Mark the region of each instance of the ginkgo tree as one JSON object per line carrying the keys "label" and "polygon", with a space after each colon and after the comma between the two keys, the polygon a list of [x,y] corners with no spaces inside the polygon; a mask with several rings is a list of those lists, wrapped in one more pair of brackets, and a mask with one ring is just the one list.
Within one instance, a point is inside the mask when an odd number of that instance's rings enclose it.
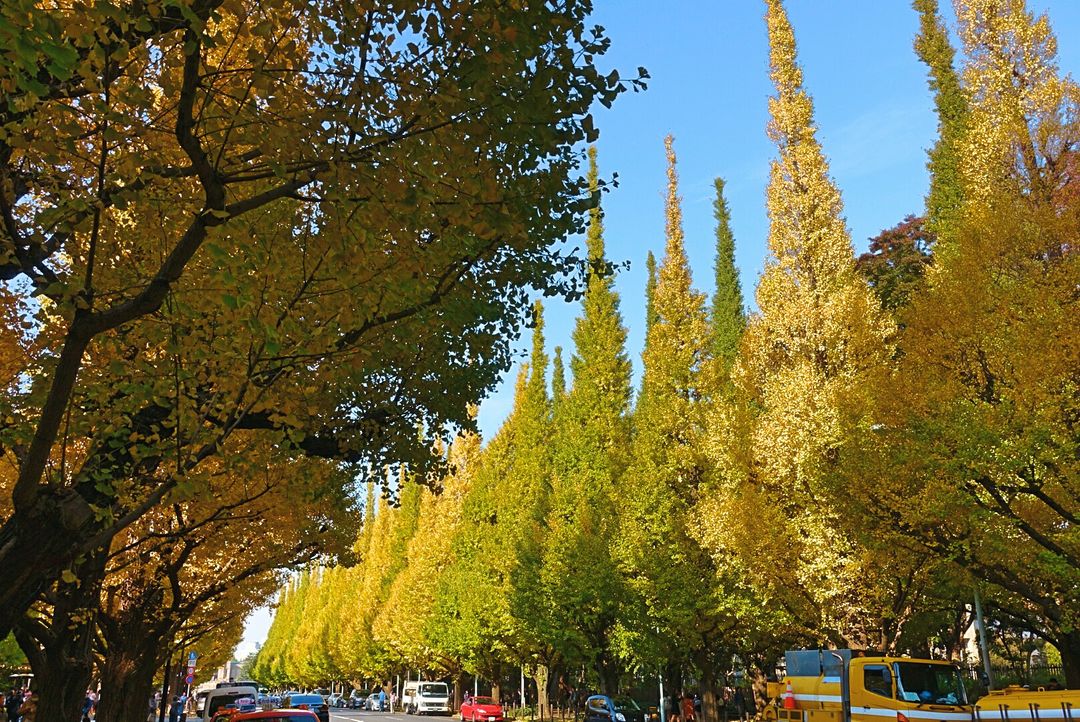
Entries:
{"label": "ginkgo tree", "polygon": [[78,556],[99,547],[164,500],[205,490],[201,467],[234,436],[257,435],[290,452],[366,464],[409,462],[418,472],[434,459],[415,429],[470,423],[465,411],[508,365],[510,333],[527,312],[526,286],[574,294],[580,265],[556,243],[578,228],[591,200],[579,175],[575,144],[596,137],[589,110],[594,101],[609,103],[630,84],[595,67],[609,43],[600,29],[586,28],[589,0],[517,3],[414,0],[390,5],[336,0],[154,0],[129,5],[5,4],[0,13],[0,271],[8,310],[12,292],[32,325],[33,349],[15,357],[20,384],[0,402],[0,452],[11,460],[11,510],[0,527],[0,636]]}

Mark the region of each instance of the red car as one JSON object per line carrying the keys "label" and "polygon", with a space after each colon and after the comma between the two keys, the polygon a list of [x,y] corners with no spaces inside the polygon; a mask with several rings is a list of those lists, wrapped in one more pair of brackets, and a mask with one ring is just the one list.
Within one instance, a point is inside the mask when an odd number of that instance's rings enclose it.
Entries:
{"label": "red car", "polygon": [[318,717],[314,712],[297,709],[279,709],[275,710],[238,713],[231,718],[230,722],[318,722]]}
{"label": "red car", "polygon": [[503,709],[499,703],[490,697],[477,696],[462,704],[460,708],[460,719],[464,722],[501,722],[504,718]]}

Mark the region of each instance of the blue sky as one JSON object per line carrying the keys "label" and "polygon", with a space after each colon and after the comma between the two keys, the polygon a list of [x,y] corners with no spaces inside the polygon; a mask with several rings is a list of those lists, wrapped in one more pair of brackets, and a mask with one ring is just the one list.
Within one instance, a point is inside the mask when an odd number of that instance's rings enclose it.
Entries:
{"label": "blue sky", "polygon": [[[629,352],[638,377],[643,339],[645,256],[650,249],[660,258],[663,252],[664,135],[671,132],[676,138],[687,248],[697,288],[711,294],[714,239],[713,178],[725,177],[744,295],[750,305],[766,252],[767,222],[764,203],[769,162],[775,152],[765,134],[769,85],[763,2],[756,0],[596,0],[595,23],[605,26],[613,48],[600,65],[627,73],[645,65],[651,76],[647,92],[622,96],[610,110],[597,108],[599,162],[605,177],[618,172],[619,187],[603,198],[608,256],[632,265],[615,279],[629,336]],[[787,7],[795,30],[806,87],[814,98],[820,139],[844,198],[847,219],[857,251],[865,250],[867,239],[912,213],[921,213],[927,185],[926,150],[935,142],[936,122],[923,66],[910,49],[918,21],[907,0],[788,0]],[[1058,40],[1062,71],[1080,74],[1080,0],[1028,0],[1029,9],[1048,12]],[[561,344],[567,360],[572,350],[571,334],[579,306],[548,299],[546,309],[548,351]],[[491,438],[511,408],[515,369],[480,407],[479,423],[485,439]],[[266,637],[271,613],[263,608],[251,617],[237,656],[244,656]],[[518,344],[524,358],[529,346],[527,335]],[[944,12],[950,12],[951,0],[939,0]]]}
{"label": "blue sky", "polygon": [[[660,258],[663,252],[664,135],[671,132],[676,140],[687,249],[697,289],[711,294],[714,239],[713,178],[725,177],[744,295],[749,305],[766,255],[767,220],[764,203],[769,163],[775,152],[765,133],[769,84],[763,2],[754,0],[597,0],[594,17],[612,40],[612,49],[600,62],[628,73],[642,64],[652,76],[646,93],[624,94],[610,110],[597,108],[599,163],[605,177],[618,172],[619,187],[603,198],[608,256],[632,265],[616,279],[637,379],[643,342],[645,256],[650,249]],[[857,252],[865,251],[867,239],[912,213],[921,214],[927,185],[926,152],[936,138],[936,120],[923,66],[911,50],[918,20],[908,0],[787,0],[807,89],[814,98],[819,136],[844,199],[845,212]],[[1048,12],[1058,39],[1060,68],[1075,75],[1080,71],[1080,0],[1028,0],[1029,9]],[[546,300],[547,350],[560,344],[569,359],[572,328],[579,306]],[[479,423],[485,439],[492,437],[510,410],[515,369],[480,407]],[[952,24],[951,0],[939,0]],[[525,356],[530,342],[526,335],[517,345]]]}

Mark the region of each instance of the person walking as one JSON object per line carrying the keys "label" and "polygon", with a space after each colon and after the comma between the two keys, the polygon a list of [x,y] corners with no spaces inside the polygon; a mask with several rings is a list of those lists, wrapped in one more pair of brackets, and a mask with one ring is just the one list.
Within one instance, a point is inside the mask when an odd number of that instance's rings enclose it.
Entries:
{"label": "person walking", "polygon": [[174,695],[170,706],[169,717],[168,716],[169,722],[179,722],[180,713],[182,708],[182,705],[178,696]]}
{"label": "person walking", "polygon": [[381,688],[379,692],[379,707],[380,711],[386,711],[387,707],[387,696],[385,688]]}
{"label": "person walking", "polygon": [[4,703],[4,707],[8,722],[17,722],[18,718],[18,710],[23,701],[23,697],[16,689],[12,688],[6,698]]}
{"label": "person walking", "polygon": [[683,722],[694,722],[696,718],[696,712],[694,700],[692,697],[684,692],[681,699],[681,718]]}
{"label": "person walking", "polygon": [[18,710],[20,722],[35,722],[37,708],[39,699],[37,692],[32,692],[28,698],[22,703]]}

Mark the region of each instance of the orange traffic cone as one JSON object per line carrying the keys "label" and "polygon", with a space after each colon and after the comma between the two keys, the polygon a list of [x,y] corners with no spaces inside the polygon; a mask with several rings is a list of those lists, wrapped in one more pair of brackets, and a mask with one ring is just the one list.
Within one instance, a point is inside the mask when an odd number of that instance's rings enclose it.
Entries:
{"label": "orange traffic cone", "polygon": [[790,680],[787,680],[786,684],[786,688],[784,692],[781,696],[782,702],[782,707],[785,709],[796,709],[796,700]]}

